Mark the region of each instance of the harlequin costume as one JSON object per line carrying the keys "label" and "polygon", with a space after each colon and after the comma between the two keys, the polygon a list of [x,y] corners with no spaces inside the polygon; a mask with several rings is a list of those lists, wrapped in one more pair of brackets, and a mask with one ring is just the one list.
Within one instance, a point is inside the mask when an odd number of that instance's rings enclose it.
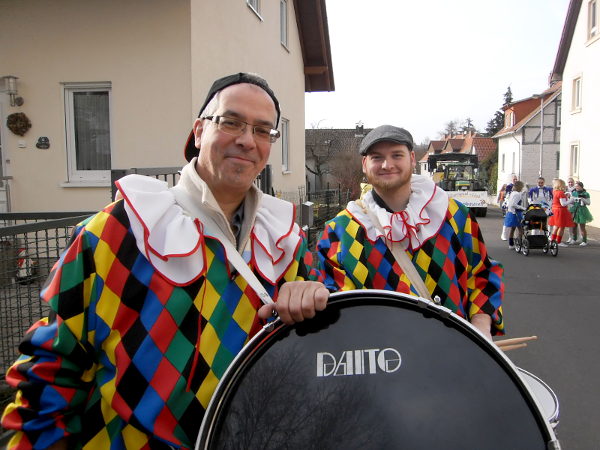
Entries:
{"label": "harlequin costume", "polygon": [[[402,270],[386,244],[386,240],[402,247],[413,263],[432,297],[439,296],[443,305],[462,317],[470,319],[476,314],[485,313],[492,317],[492,334],[503,334],[504,328],[501,305],[504,291],[502,266],[489,257],[478,223],[466,207],[448,196],[424,176],[413,175],[408,206],[404,211],[394,213],[379,204],[371,191],[363,197],[362,202],[350,202],[345,209],[327,223],[322,237],[317,246],[321,281],[331,290],[370,289],[382,289],[417,295],[417,289]],[[371,211],[380,223],[382,231],[373,223],[367,209]]]}
{"label": "harlequin costume", "polygon": [[[68,448],[189,448],[193,446],[205,410],[219,380],[239,350],[262,327],[256,311],[262,305],[257,295],[228,264],[223,245],[204,230],[203,224],[185,214],[163,182],[134,174],[119,181],[119,191],[123,197],[77,227],[71,242],[56,264],[41,296],[51,305],[51,315],[32,326],[20,348],[23,355],[7,373],[6,381],[20,389],[16,401],[7,407],[2,420],[3,427],[20,429],[10,444],[18,448],[44,448],[66,436],[73,436]],[[305,238],[295,221],[294,205],[261,193],[253,188],[246,197],[242,239],[243,257],[272,297],[276,299],[279,287],[286,281],[306,279],[308,264]],[[180,183],[217,220],[226,221],[210,191],[194,170],[195,159],[183,169]],[[231,230],[227,228],[228,237],[234,240]]]}

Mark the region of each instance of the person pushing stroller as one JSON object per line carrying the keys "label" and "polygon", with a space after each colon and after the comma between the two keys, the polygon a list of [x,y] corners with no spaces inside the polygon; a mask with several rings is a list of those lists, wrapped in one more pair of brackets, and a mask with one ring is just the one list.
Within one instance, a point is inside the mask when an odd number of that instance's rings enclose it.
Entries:
{"label": "person pushing stroller", "polygon": [[514,249],[515,243],[514,235],[516,230],[518,231],[518,235],[517,239],[520,241],[522,237],[522,231],[521,222],[523,218],[523,211],[525,210],[524,201],[522,193],[524,187],[524,183],[518,179],[514,184],[507,201],[507,212],[504,221],[504,225],[509,231],[509,249]]}

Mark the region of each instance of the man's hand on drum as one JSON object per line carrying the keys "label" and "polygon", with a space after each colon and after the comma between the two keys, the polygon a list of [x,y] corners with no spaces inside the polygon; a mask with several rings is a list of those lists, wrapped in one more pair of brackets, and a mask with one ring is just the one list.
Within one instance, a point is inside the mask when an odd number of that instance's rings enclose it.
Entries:
{"label": "man's hand on drum", "polygon": [[314,317],[317,311],[321,311],[325,309],[329,296],[329,292],[322,283],[311,281],[291,281],[283,284],[279,291],[277,301],[273,304],[263,305],[259,310],[258,314],[261,319],[267,319],[272,316],[273,312],[276,312],[284,323],[289,325],[298,322]]}
{"label": "man's hand on drum", "polygon": [[492,341],[491,328],[491,317],[486,314],[475,314],[471,319],[471,324],[477,328],[480,332],[484,334],[485,337]]}

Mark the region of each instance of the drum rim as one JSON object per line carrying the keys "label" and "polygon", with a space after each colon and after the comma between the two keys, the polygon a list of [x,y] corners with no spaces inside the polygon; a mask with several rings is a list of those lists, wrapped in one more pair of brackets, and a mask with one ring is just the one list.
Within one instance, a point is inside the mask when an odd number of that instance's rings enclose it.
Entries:
{"label": "drum rim", "polygon": [[[517,367],[519,376],[521,377],[525,374],[538,382],[549,392],[554,402],[555,407],[554,412],[548,421],[553,428],[557,426],[559,422],[560,412],[560,405],[558,397],[551,387],[539,377],[532,373],[520,367]],[[541,403],[541,401],[538,402],[540,408],[543,410]],[[525,383],[528,382],[524,379]],[[534,399],[537,401],[537,397]]]}
{"label": "drum rim", "polygon": [[[486,352],[495,355],[505,370],[518,375],[513,378],[519,389],[537,409],[535,417],[539,427],[544,429],[548,440],[547,444],[550,449],[554,443],[560,448],[554,429],[545,417],[540,403],[527,383],[519,374],[519,368],[475,327],[471,323],[454,313],[449,309],[422,297],[392,291],[373,289],[358,289],[337,292],[330,294],[328,304],[336,303],[340,304],[358,300],[352,296],[360,295],[362,297],[376,297],[381,300],[396,301],[410,304],[439,316],[441,320],[448,320],[469,332]],[[277,317],[275,320],[267,324],[252,338],[248,342],[234,358],[222,376],[205,411],[195,445],[195,449],[207,449],[208,445],[200,446],[203,441],[208,444],[211,440],[217,419],[231,387],[240,376],[242,371],[251,360],[252,356],[261,348],[260,344],[275,339],[280,333],[284,333],[286,329],[292,329],[298,324],[286,325]]]}

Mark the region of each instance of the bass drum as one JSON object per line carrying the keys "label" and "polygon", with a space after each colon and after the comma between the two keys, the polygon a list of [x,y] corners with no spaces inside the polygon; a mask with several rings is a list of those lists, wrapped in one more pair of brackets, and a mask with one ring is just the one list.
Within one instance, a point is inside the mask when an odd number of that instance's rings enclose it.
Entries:
{"label": "bass drum", "polygon": [[559,449],[559,444],[535,397],[510,360],[468,323],[447,309],[420,298],[386,291],[360,290],[332,294],[327,309],[312,319],[289,327],[277,321],[257,334],[236,358],[223,377],[207,409],[196,444],[196,449],[268,449],[362,449],[366,448],[423,450],[506,449],[540,450]]}

